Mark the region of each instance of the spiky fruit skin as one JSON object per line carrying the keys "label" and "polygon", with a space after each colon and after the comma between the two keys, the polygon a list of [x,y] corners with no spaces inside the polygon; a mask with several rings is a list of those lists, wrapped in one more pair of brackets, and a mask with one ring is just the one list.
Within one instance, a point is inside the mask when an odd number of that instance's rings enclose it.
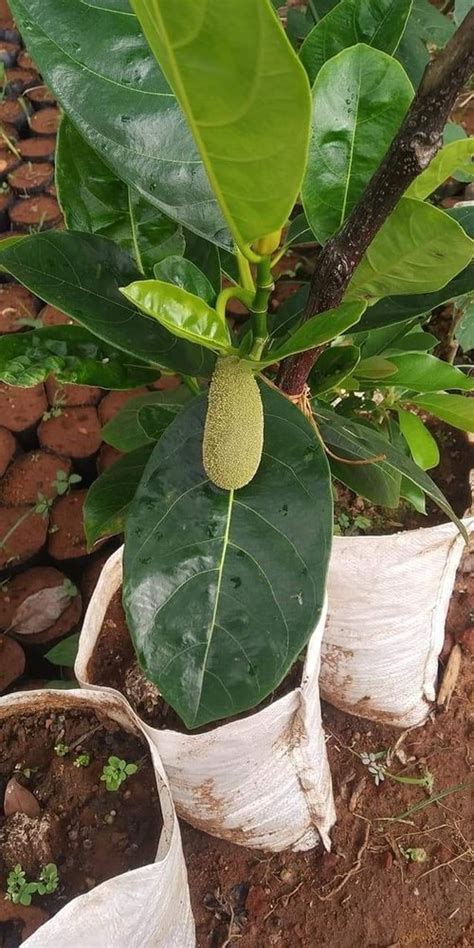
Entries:
{"label": "spiky fruit skin", "polygon": [[215,485],[226,490],[242,488],[252,480],[258,469],[262,457],[264,422],[262,401],[259,389],[252,372],[241,360],[235,357],[222,357],[217,359],[209,390],[208,405],[203,442],[203,463],[206,474]]}

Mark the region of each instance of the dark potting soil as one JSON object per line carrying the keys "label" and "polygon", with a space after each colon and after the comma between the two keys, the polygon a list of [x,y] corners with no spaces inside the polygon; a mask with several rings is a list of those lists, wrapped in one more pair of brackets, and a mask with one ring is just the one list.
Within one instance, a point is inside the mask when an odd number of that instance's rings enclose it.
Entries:
{"label": "dark potting soil", "polygon": [[24,321],[34,319],[38,311],[39,305],[37,300],[26,288],[14,283],[5,283],[0,285],[0,333],[11,333],[28,328]]}
{"label": "dark potting soil", "polygon": [[97,453],[102,442],[101,429],[96,408],[92,406],[72,407],[63,408],[60,401],[60,391],[59,389],[57,404],[57,415],[43,419],[38,428],[38,440],[42,446],[61,455],[76,459],[88,458]]}
{"label": "dark potting soil", "polygon": [[30,428],[37,423],[47,409],[48,406],[44,387],[42,383],[29,388],[23,388],[11,386],[0,382],[0,424],[14,432],[22,432]]}
{"label": "dark potting soil", "polygon": [[87,546],[83,523],[83,508],[87,494],[87,490],[76,490],[67,495],[60,497],[54,502],[50,516],[50,529],[48,539],[48,552],[53,559],[60,560],[67,560],[87,555]]}
{"label": "dark potting soil", "polygon": [[33,513],[31,505],[23,505],[12,507],[0,506],[0,569],[12,568],[28,560],[40,551],[45,545],[48,534],[48,517],[38,513]]}
{"label": "dark potting soil", "polygon": [[54,176],[54,170],[52,166],[49,162],[24,162],[8,175],[8,182],[13,191],[20,196],[30,195],[31,196],[39,194],[47,188],[53,180]]}
{"label": "dark potting soil", "polygon": [[35,109],[40,109],[52,106],[55,104],[55,98],[52,92],[44,85],[37,85],[25,91],[25,96]]}
{"label": "dark potting soil", "polygon": [[38,317],[44,326],[69,325],[73,324],[74,321],[68,316],[49,304],[46,304],[39,312]]}
{"label": "dark potting soil", "polygon": [[0,585],[0,630],[18,638],[23,645],[51,643],[72,632],[79,623],[82,612],[82,600],[79,590],[67,578],[64,574],[55,568],[42,566],[29,569],[6,580]]}
{"label": "dark potting soil", "polygon": [[102,396],[102,389],[97,387],[72,384],[66,384],[57,382],[54,376],[49,376],[45,383],[46,392],[50,406],[54,406],[59,404],[69,407],[87,406],[96,405],[100,400]]}
{"label": "dark potting soil", "polygon": [[127,626],[121,598],[122,593],[120,588],[113,596],[108,607],[96,645],[87,667],[87,675],[90,682],[115,688],[123,694],[140,717],[148,724],[159,729],[172,729],[184,734],[194,735],[207,732],[219,726],[238,720],[256,713],[299,686],[301,681],[303,666],[301,661],[297,661],[278,688],[254,709],[196,729],[188,730],[175,711],[164,701],[155,685],[147,680],[137,661]]}
{"label": "dark potting soil", "polygon": [[26,665],[26,660],[22,645],[4,635],[0,635],[0,694],[7,690],[11,684],[23,675]]}
{"label": "dark potting soil", "polygon": [[33,135],[51,136],[56,134],[58,129],[61,115],[59,108],[55,106],[49,106],[34,113],[30,121],[30,125]]}
{"label": "dark potting soil", "polygon": [[53,161],[55,153],[56,141],[55,137],[39,137],[35,136],[20,141],[18,144],[18,150],[22,158],[27,161],[36,162]]}
{"label": "dark potting soil", "polygon": [[[30,233],[32,228],[40,231],[58,227],[62,220],[62,214],[57,200],[53,197],[46,195],[39,195],[34,197],[28,198],[18,201],[10,211],[10,219],[14,231],[25,232]],[[0,161],[0,171],[1,169],[1,159]]]}
{"label": "dark potting soil", "polygon": [[[1,807],[0,824],[0,890],[6,891],[8,872],[20,863],[29,880],[36,880],[43,867],[49,863],[56,863],[60,884],[53,894],[33,895],[33,905],[42,909],[49,917],[61,909],[69,900],[122,873],[154,861],[162,826],[162,819],[152,763],[147,746],[141,737],[129,733],[100,713],[87,708],[8,715],[0,720],[0,800],[4,799],[6,783],[13,777],[32,794],[40,811],[38,816],[28,816],[24,811],[5,816]],[[100,777],[110,755],[139,765],[138,773],[129,776],[117,791],[109,791]],[[90,756],[89,766],[74,766],[74,760],[85,753]],[[60,757],[54,750],[59,744],[71,749]],[[0,939],[4,924],[0,917]],[[21,937],[10,946],[21,943]]]}
{"label": "dark potting soil", "polygon": [[12,433],[6,428],[0,426],[0,478],[3,476],[8,466],[13,459],[17,451],[17,443]]}
{"label": "dark potting soil", "polygon": [[71,473],[71,460],[43,450],[35,450],[22,455],[11,464],[0,483],[0,504],[9,505],[36,504],[39,494],[49,499],[55,498],[57,494],[56,478],[61,474],[66,476]]}

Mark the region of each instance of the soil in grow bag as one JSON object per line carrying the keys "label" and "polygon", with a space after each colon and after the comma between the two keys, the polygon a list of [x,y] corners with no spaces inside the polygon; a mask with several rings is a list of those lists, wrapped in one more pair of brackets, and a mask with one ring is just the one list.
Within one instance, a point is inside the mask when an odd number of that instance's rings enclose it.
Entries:
{"label": "soil in grow bag", "polygon": [[[28,882],[37,882],[46,866],[55,865],[57,872],[57,886],[50,892],[32,894],[32,908],[41,910],[40,922],[46,921],[70,900],[112,877],[154,861],[162,825],[161,813],[152,763],[145,740],[129,733],[108,718],[86,707],[55,712],[12,714],[0,723],[0,889],[6,894],[15,890],[11,872],[20,866]],[[11,948],[20,944],[30,915],[26,906],[7,900],[0,916],[0,943]],[[109,757],[137,766],[118,786]]]}
{"label": "soil in grow bag", "polygon": [[255,708],[192,730],[188,730],[177,714],[164,700],[157,687],[146,678],[138,663],[128,629],[121,598],[123,590],[119,589],[112,598],[107,609],[103,624],[87,668],[88,679],[91,683],[115,688],[125,696],[138,715],[150,726],[160,729],[172,729],[181,733],[194,735],[207,732],[227,723],[238,720],[260,711],[274,701],[289,693],[300,685],[303,669],[302,661],[296,662],[278,688]]}

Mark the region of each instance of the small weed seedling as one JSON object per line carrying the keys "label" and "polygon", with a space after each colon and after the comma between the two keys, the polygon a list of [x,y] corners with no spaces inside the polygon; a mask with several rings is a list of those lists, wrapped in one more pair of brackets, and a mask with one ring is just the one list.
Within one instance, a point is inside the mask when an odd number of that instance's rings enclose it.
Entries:
{"label": "small weed seedling", "polygon": [[[61,416],[65,406],[66,398],[64,393],[58,390],[53,399],[53,403],[48,410],[44,412],[42,416],[42,420],[45,421]],[[41,230],[41,224],[40,227]]]}
{"label": "small weed seedling", "polygon": [[80,475],[73,473],[69,475],[63,470],[58,470],[56,473],[56,477],[52,484],[58,496],[62,496],[69,493],[72,486],[79,483],[82,479]]}
{"label": "small weed seedling", "polygon": [[109,756],[107,765],[104,765],[103,771],[100,779],[106,783],[106,787],[108,791],[117,791],[125,780],[130,776],[137,772],[138,768],[137,764],[133,763],[127,763],[126,761],[115,756]]}
{"label": "small weed seedling", "polygon": [[399,846],[400,852],[408,862],[412,862],[421,863],[426,861],[428,857],[425,848],[407,848],[405,849]]}
{"label": "small weed seedling", "polygon": [[78,588],[70,579],[66,577],[63,582],[62,589],[65,595],[72,599],[76,597],[78,593]]}
{"label": "small weed seedling", "polygon": [[372,753],[362,752],[359,756],[362,763],[368,767],[369,774],[373,777],[376,787],[387,778],[395,781],[399,783],[424,787],[431,793],[433,788],[434,780],[432,773],[426,770],[421,777],[391,773],[385,768],[382,762],[387,756],[387,751],[382,751],[377,753]]}
{"label": "small weed seedling", "polygon": [[69,750],[68,746],[65,744],[60,742],[54,746],[54,750],[55,754],[59,757],[64,757],[68,754]]}
{"label": "small weed seedling", "polygon": [[25,906],[30,906],[34,894],[44,895],[53,893],[58,888],[59,882],[59,877],[56,865],[52,863],[45,866],[42,870],[37,881],[27,881],[25,872],[22,868],[21,864],[17,864],[9,873],[7,879],[7,892],[4,899]]}
{"label": "small weed seedling", "polygon": [[78,768],[84,768],[89,766],[91,758],[89,754],[83,753],[78,756],[73,762],[73,765]]}

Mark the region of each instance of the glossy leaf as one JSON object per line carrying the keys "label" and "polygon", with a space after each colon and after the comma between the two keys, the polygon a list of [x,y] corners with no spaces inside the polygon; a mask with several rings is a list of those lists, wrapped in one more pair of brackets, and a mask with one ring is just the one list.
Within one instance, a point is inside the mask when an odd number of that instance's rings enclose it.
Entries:
{"label": "glossy leaf", "polygon": [[321,353],[309,378],[309,382],[313,395],[319,394],[341,386],[346,378],[354,371],[360,360],[360,349],[356,346],[345,345],[328,348]]}
{"label": "glossy leaf", "polygon": [[379,355],[375,355],[362,359],[359,363],[356,370],[357,377],[362,379],[383,380],[390,378],[389,384],[392,385],[392,378],[396,372],[396,368],[392,361]]}
{"label": "glossy leaf", "polygon": [[53,372],[58,382],[97,386],[108,389],[127,389],[154,382],[159,375],[158,369],[142,363],[125,353],[103,342],[87,330],[79,326],[68,325],[42,328],[28,332],[0,336],[0,379],[7,384],[25,387],[31,387],[43,381]]}
{"label": "glossy leaf", "polygon": [[205,303],[212,304],[215,300],[216,295],[214,289],[206,276],[190,261],[185,259],[181,256],[170,256],[155,265],[154,270],[154,275],[157,280],[173,284],[201,298]]}
{"label": "glossy leaf", "polygon": [[457,204],[453,207],[448,209],[445,213],[460,224],[465,232],[469,237],[474,238],[474,201]]}
{"label": "glossy leaf", "polygon": [[474,348],[474,297],[467,299],[462,309],[462,316],[455,330],[455,337],[464,352],[467,352]]}
{"label": "glossy leaf", "polygon": [[127,515],[149,458],[154,448],[154,442],[132,451],[116,461],[93,482],[88,491],[84,508],[84,528],[89,550],[101,538],[114,536],[123,532]]}
{"label": "glossy leaf", "polygon": [[11,247],[0,246],[0,265],[39,297],[69,315],[104,341],[148,364],[187,375],[208,377],[212,373],[214,359],[205,349],[182,341],[164,329],[156,321],[143,318],[137,310],[119,291],[120,286],[137,280],[139,275],[130,257],[107,239],[94,235],[55,231],[49,231],[26,237]]}
{"label": "glossy leaf", "polygon": [[284,340],[300,323],[305,309],[309,291],[309,287],[304,285],[286,299],[278,308],[275,313],[269,313],[268,321],[269,335],[272,340]]}
{"label": "glossy leaf", "polygon": [[317,315],[308,320],[296,329],[285,344],[266,353],[259,364],[263,366],[268,365],[292,355],[320,345],[333,339],[358,322],[364,309],[364,305],[343,303],[338,307]]}
{"label": "glossy leaf", "polygon": [[[349,458],[372,458],[378,454],[384,455],[384,461],[376,462],[389,477],[399,484],[399,476],[403,475],[425,492],[459,528],[465,536],[465,530],[443,494],[427,474],[423,471],[407,456],[393,445],[384,437],[366,426],[343,417],[317,403],[314,407],[314,414],[324,440],[338,455],[342,452]],[[336,476],[345,483],[345,469],[349,469],[350,465],[338,464]],[[361,480],[370,475],[370,467],[364,465]],[[461,396],[437,396],[447,398],[461,398]],[[425,396],[433,399],[435,396]],[[412,400],[419,404],[419,400]],[[348,473],[352,477],[352,472]]]}
{"label": "glossy leaf", "polygon": [[474,399],[462,395],[439,393],[422,395],[411,399],[412,403],[452,426],[461,430],[470,432],[474,432]]}
{"label": "glossy leaf", "polygon": [[424,470],[428,470],[438,465],[440,460],[439,448],[436,441],[420,417],[411,412],[399,410],[398,415],[401,432],[407,443],[412,457],[416,464]]}
{"label": "glossy leaf", "polygon": [[55,665],[71,668],[74,667],[78,649],[79,641],[79,633],[74,633],[56,644],[45,654],[45,658],[50,662]]}
{"label": "glossy leaf", "polygon": [[128,624],[142,668],[190,728],[255,707],[279,684],[305,645],[321,614],[332,534],[332,500],[328,465],[322,447],[302,413],[279,393],[265,385],[261,386],[265,413],[265,440],[262,464],[250,485],[234,493],[215,488],[207,481],[202,465],[202,440],[206,398],[197,398],[171,425],[153,452],[127,518],[124,564],[124,599]]}
{"label": "glossy leaf", "polygon": [[[183,385],[177,389],[170,391],[157,391],[131,397],[102,429],[103,440],[121,452],[127,453],[152,442],[157,441],[163,432],[182,408],[185,403],[191,399],[191,392]],[[140,420],[141,410],[150,405],[154,410],[155,426],[153,436],[148,435]]]}
{"label": "glossy leaf", "polygon": [[397,340],[393,347],[393,351],[388,352],[389,358],[398,351],[411,352],[415,352],[420,351],[425,352],[437,346],[439,342],[438,338],[432,334],[415,328],[403,337]]}
{"label": "glossy leaf", "polygon": [[454,26],[451,20],[441,14],[439,10],[427,0],[413,0],[412,9],[403,35],[400,42],[396,55],[406,70],[415,87],[419,85],[424,71],[430,59],[430,49],[444,47],[454,32]]}
{"label": "glossy leaf", "polygon": [[338,230],[357,202],[388,148],[409,106],[413,93],[411,85],[399,63],[384,53],[362,44],[344,50],[326,63],[319,72],[313,90],[313,123],[307,168],[302,189],[302,201],[309,224],[319,242],[323,243]]}
{"label": "glossy leaf", "polygon": [[315,242],[315,237],[309,225],[305,214],[301,213],[295,218],[291,222],[285,237],[285,244],[289,246],[294,244],[298,245]]}
{"label": "glossy leaf", "polygon": [[278,230],[283,226],[296,200],[305,168],[310,121],[310,93],[307,78],[282,29],[268,0],[209,0],[204,4],[188,0],[130,0],[139,19],[150,46],[176,95],[187,118],[219,204],[236,242],[243,249],[260,237]]}
{"label": "glossy leaf", "polygon": [[414,317],[423,315],[448,302],[464,295],[474,289],[474,264],[470,264],[440,290],[433,293],[399,296],[390,296],[380,300],[374,305],[367,308],[360,321],[358,331],[364,331],[402,322]]}
{"label": "glossy leaf", "polygon": [[170,217],[223,246],[230,246],[230,237],[181,110],[147,45],[137,20],[129,8],[128,15],[106,3],[103,8],[86,4],[78,0],[12,0],[11,10],[45,81],[53,90],[61,105],[81,134],[120,178],[135,188]]}
{"label": "glossy leaf", "polygon": [[458,169],[465,173],[469,171],[474,178],[474,139],[465,138],[446,145],[442,148],[428,166],[412,183],[406,192],[406,196],[422,200],[429,196],[432,192]]}
{"label": "glossy leaf", "polygon": [[152,273],[154,265],[168,253],[184,253],[185,241],[179,226],[167,217],[156,207],[119,179],[78,132],[65,115],[59,129],[56,159],[56,179],[59,199],[68,229],[108,237],[133,256],[139,270],[144,274]]}
{"label": "glossy leaf", "polygon": [[401,38],[412,5],[411,0],[341,0],[324,18],[319,21],[306,38],[300,50],[300,57],[312,85],[323,64],[344,49],[362,43],[388,53],[394,52]]}
{"label": "glossy leaf", "polygon": [[231,341],[227,323],[203,300],[179,286],[157,280],[136,281],[121,289],[121,293],[143,313],[157,320],[170,332],[193,343],[198,343],[215,350],[226,351],[231,349]]}
{"label": "glossy leaf", "polygon": [[363,298],[369,300],[392,294],[412,294],[431,293],[444,287],[469,264],[473,254],[474,244],[457,222],[432,205],[404,197],[377,234],[356,270],[346,295],[348,299]]}
{"label": "glossy leaf", "polygon": [[455,0],[453,18],[456,25],[460,25],[465,17],[472,8],[472,0]]}
{"label": "glossy leaf", "polygon": [[447,389],[458,389],[464,391],[470,391],[474,389],[474,380],[459,369],[452,365],[438,359],[429,353],[413,352],[387,356],[387,365],[393,367],[391,371],[378,373],[376,365],[370,376],[362,373],[363,362],[359,366],[356,373],[362,377],[370,377],[376,380],[385,378],[387,373],[390,377],[389,382],[390,386],[400,386],[418,392],[441,391]]}

